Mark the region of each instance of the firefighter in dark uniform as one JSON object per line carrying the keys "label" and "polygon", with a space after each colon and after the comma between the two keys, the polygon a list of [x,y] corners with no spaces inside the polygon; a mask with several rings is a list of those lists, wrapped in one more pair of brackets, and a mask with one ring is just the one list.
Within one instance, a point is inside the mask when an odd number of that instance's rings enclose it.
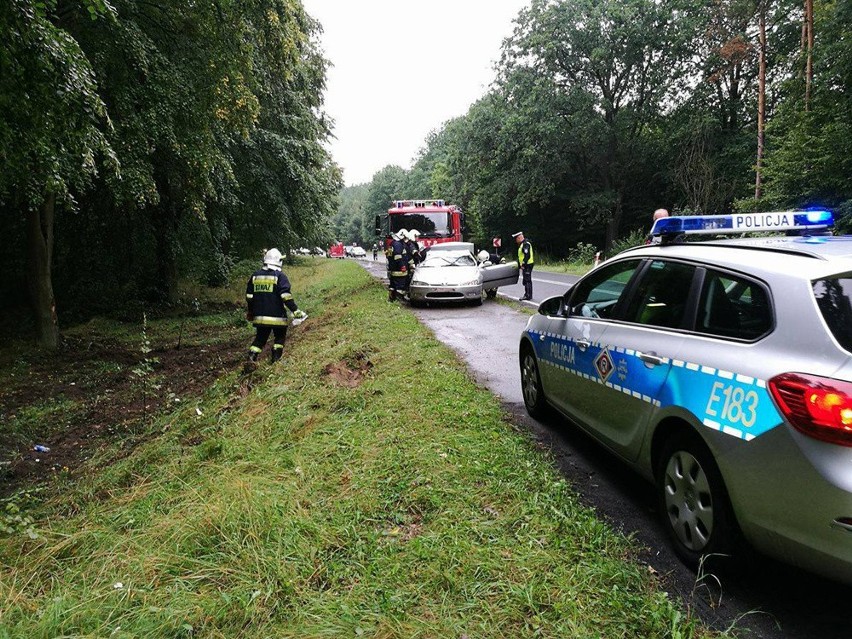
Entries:
{"label": "firefighter in dark uniform", "polygon": [[247,319],[252,322],[256,330],[255,338],[249,350],[249,359],[256,362],[269,337],[270,333],[274,333],[274,342],[271,358],[274,363],[282,357],[289,319],[287,309],[291,311],[295,318],[305,318],[305,313],[298,308],[292,296],[288,277],[281,271],[282,261],[282,254],[274,248],[267,251],[263,260],[263,267],[250,277],[246,285]]}
{"label": "firefighter in dark uniform", "polygon": [[523,232],[517,232],[511,236],[515,239],[518,246],[518,260],[519,266],[522,272],[522,280],[524,288],[524,295],[519,299],[522,301],[527,300],[531,300],[533,295],[532,278],[531,276],[534,263],[534,256],[533,249],[530,242],[525,239]]}
{"label": "firefighter in dark uniform", "polygon": [[412,281],[415,268],[421,261],[421,254],[417,238],[420,233],[416,230],[410,230],[407,232],[405,244],[408,255],[408,274],[406,290],[408,290]]}
{"label": "firefighter in dark uniform", "polygon": [[405,296],[408,286],[408,254],[403,233],[408,233],[402,230],[393,234],[388,259],[389,295],[389,301],[394,301],[398,296]]}

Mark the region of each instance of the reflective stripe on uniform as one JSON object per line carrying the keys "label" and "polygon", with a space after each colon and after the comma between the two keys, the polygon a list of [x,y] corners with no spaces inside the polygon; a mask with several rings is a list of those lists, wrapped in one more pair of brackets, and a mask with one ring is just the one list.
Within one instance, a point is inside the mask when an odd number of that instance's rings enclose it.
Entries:
{"label": "reflective stripe on uniform", "polygon": [[407,272],[399,271],[393,271],[389,274],[393,277],[405,277],[407,276]]}
{"label": "reflective stripe on uniform", "polygon": [[258,325],[283,326],[288,325],[288,320],[282,317],[268,316],[256,316],[253,321],[253,324]]}
{"label": "reflective stripe on uniform", "polygon": [[285,292],[281,294],[281,296],[282,300],[287,301],[292,300],[293,298],[292,294],[288,292]]}
{"label": "reflective stripe on uniform", "polygon": [[253,294],[246,294],[246,299],[250,300],[253,299]]}
{"label": "reflective stripe on uniform", "polygon": [[259,347],[252,345],[250,348],[250,352],[257,353],[263,352],[261,351],[263,350]]}

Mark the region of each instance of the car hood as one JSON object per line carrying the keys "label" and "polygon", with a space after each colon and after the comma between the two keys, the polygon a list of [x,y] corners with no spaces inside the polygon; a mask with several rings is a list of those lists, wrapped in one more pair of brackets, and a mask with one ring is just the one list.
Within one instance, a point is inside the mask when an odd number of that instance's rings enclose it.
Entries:
{"label": "car hood", "polygon": [[437,286],[448,285],[453,286],[472,281],[477,280],[481,281],[481,274],[479,268],[475,266],[447,266],[445,267],[418,267],[414,274],[414,279],[427,285],[432,286]]}

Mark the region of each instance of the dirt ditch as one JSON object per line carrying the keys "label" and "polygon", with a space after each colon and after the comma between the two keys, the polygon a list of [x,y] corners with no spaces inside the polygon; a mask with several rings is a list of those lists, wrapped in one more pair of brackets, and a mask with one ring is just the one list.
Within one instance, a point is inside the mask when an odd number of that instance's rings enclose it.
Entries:
{"label": "dirt ditch", "polygon": [[0,421],[12,429],[26,421],[25,429],[14,431],[0,428],[0,496],[5,496],[49,478],[56,473],[72,473],[102,447],[120,441],[127,451],[153,435],[144,427],[158,414],[170,411],[198,397],[220,376],[237,368],[243,363],[248,335],[235,333],[216,343],[178,348],[152,345],[153,351],[143,354],[118,343],[66,340],[58,354],[52,357],[37,356],[24,363],[17,363],[15,373],[4,377],[4,387],[0,392]]}

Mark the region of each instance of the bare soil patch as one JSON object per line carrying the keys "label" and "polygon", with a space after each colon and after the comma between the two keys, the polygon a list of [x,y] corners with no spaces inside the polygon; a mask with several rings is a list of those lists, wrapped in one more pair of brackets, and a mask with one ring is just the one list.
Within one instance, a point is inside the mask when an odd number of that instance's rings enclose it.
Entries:
{"label": "bare soil patch", "polygon": [[[154,434],[146,433],[146,424],[159,414],[173,410],[197,398],[220,376],[238,368],[243,362],[249,337],[247,331],[227,330],[202,346],[168,346],[151,341],[152,351],[143,355],[138,348],[117,342],[93,342],[83,339],[65,339],[61,349],[54,355],[37,354],[12,364],[15,373],[3,374],[3,386],[0,390],[0,423],[19,424],[23,415],[30,415],[26,432],[11,432],[5,428],[0,429],[0,497],[36,484],[58,473],[71,473],[103,447],[120,441],[126,452]],[[136,370],[145,359],[150,363],[150,371],[141,377]],[[34,450],[35,445],[49,448],[49,452]]]}
{"label": "bare soil patch", "polygon": [[366,354],[362,353],[357,353],[352,356],[326,366],[323,370],[323,374],[336,384],[350,388],[358,387],[363,381],[366,376],[372,369],[373,365]]}

